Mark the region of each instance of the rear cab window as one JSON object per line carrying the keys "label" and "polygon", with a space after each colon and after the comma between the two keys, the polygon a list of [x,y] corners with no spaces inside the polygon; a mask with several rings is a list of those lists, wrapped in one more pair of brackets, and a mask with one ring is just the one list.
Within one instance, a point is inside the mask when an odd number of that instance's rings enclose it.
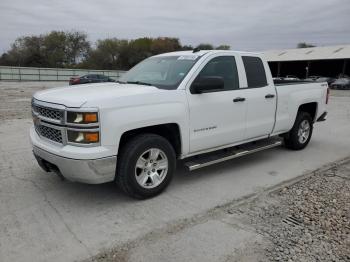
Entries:
{"label": "rear cab window", "polygon": [[263,87],[268,85],[267,82],[266,74],[263,62],[262,61],[259,57],[249,56],[242,56],[242,58],[244,66],[246,73],[248,88],[256,88]]}

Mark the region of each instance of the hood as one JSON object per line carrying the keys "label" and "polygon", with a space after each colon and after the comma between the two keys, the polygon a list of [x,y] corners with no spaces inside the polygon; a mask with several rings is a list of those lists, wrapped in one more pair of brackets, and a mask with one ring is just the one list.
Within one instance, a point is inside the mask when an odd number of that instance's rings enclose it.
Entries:
{"label": "hood", "polygon": [[117,98],[135,95],[145,94],[152,93],[161,91],[157,88],[152,86],[147,86],[131,84],[107,83],[97,83],[93,84],[86,84],[56,88],[40,91],[34,94],[34,98],[41,101],[52,103],[59,104],[69,107],[79,107],[83,106],[86,102],[90,101],[101,100],[109,98]]}

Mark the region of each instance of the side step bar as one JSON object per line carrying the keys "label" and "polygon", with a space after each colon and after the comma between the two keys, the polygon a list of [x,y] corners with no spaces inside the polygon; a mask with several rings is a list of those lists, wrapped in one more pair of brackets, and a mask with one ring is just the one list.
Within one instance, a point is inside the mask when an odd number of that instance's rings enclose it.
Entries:
{"label": "side step bar", "polygon": [[264,140],[258,141],[251,143],[246,144],[235,147],[201,155],[194,157],[190,158],[190,161],[186,162],[185,165],[189,171],[192,171],[198,169],[218,163],[222,162],[236,158],[247,155],[257,152],[272,148],[282,145],[282,141],[279,139],[266,139]]}

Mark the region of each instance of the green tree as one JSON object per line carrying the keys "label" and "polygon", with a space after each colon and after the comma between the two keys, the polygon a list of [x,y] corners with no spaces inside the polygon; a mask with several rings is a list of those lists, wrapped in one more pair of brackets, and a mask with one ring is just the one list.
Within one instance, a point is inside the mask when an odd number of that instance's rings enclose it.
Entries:
{"label": "green tree", "polygon": [[87,39],[87,35],[84,33],[75,31],[71,32],[57,31],[53,31],[48,34],[43,36],[43,49],[45,53],[47,63],[49,67],[63,67],[74,66],[78,62],[82,60],[87,56],[90,49],[90,44]]}
{"label": "green tree", "polygon": [[[153,55],[182,50],[194,50],[193,46],[189,45],[182,46],[178,38],[170,37],[162,37],[154,38],[146,37],[129,40],[114,38],[110,38],[98,40],[92,48],[85,33],[76,31],[51,31],[50,33],[34,36],[29,36],[19,37],[11,46],[10,50],[0,56],[0,65],[21,66],[54,67],[67,67],[80,68],[103,69],[118,69],[127,70],[141,61]],[[227,50],[231,48],[227,45],[221,45],[215,48],[212,44],[203,43],[195,47],[204,50],[210,50],[214,49]]]}
{"label": "green tree", "polygon": [[157,54],[176,51],[183,49],[182,48],[178,38],[160,37],[159,38],[153,39],[152,38],[151,49],[152,54]]}
{"label": "green tree", "polygon": [[214,49],[218,50],[229,50],[232,48],[228,45],[220,45]]}
{"label": "green tree", "polygon": [[10,62],[8,53],[3,53],[0,58],[0,65],[2,65],[9,64]]}
{"label": "green tree", "polygon": [[189,50],[193,50],[194,49],[192,45],[185,45],[183,46],[182,46],[181,50],[186,50],[184,51]]}
{"label": "green tree", "polygon": [[87,35],[80,32],[73,32],[53,31],[47,34],[36,36],[30,36],[20,37],[15,40],[10,49],[6,54],[6,59],[1,59],[0,64],[4,65],[21,66],[54,67],[69,67],[74,65],[81,60],[83,60],[86,56],[90,48],[90,44],[87,39]]}
{"label": "green tree", "polygon": [[7,53],[6,57],[7,59],[8,65],[17,66],[40,66],[45,65],[45,59],[44,54],[42,48],[42,44],[43,40],[41,36],[27,36],[25,37],[21,37],[16,39],[14,43],[11,45],[11,49]]}
{"label": "green tree", "polygon": [[199,44],[197,47],[196,45],[196,49],[205,50],[212,50],[214,49],[213,45],[206,43],[203,43]]}
{"label": "green tree", "polygon": [[143,37],[145,38],[140,38],[133,40],[132,39],[129,43],[129,56],[127,59],[126,63],[127,63],[129,67],[132,67],[138,63],[146,58],[150,57],[152,55],[151,48],[153,40],[151,38]]}
{"label": "green tree", "polygon": [[74,32],[68,32],[67,35],[67,49],[66,54],[68,59],[68,63],[74,65],[80,62],[87,57],[89,52],[91,48],[90,43],[87,39],[87,34],[82,32],[72,31]]}
{"label": "green tree", "polygon": [[140,38],[129,41],[127,40],[122,40],[115,38],[100,40],[97,41],[96,48],[90,51],[88,59],[81,64],[84,67],[110,69],[128,69],[144,59],[150,56],[161,53],[175,51],[181,49],[181,45],[178,39],[163,37],[161,38]]}
{"label": "green tree", "polygon": [[297,44],[297,48],[306,48],[315,47],[315,45],[304,42],[301,42]]}
{"label": "green tree", "polygon": [[69,65],[67,51],[67,36],[65,32],[59,31],[53,31],[48,34],[44,36],[43,37],[43,48],[42,48],[45,56],[46,62],[46,66],[49,67],[64,67]]}
{"label": "green tree", "polygon": [[87,67],[99,69],[114,69],[123,67],[121,60],[121,56],[124,51],[125,53],[129,44],[127,40],[120,40],[116,38],[108,38],[110,39],[98,40],[96,44],[96,48],[90,51],[89,56],[85,64]]}

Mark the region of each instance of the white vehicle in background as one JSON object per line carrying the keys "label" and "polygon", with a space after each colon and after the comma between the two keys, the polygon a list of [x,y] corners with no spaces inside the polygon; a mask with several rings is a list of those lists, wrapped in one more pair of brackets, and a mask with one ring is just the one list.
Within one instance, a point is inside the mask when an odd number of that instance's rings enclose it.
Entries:
{"label": "white vehicle in background", "polygon": [[47,171],[55,171],[69,180],[95,184],[113,181],[125,192],[134,198],[145,198],[155,196],[164,190],[171,180],[176,166],[177,159],[186,159],[185,165],[191,170],[280,145],[284,142],[285,147],[296,150],[302,149],[310,142],[314,122],[325,120],[327,113],[328,87],[326,83],[291,83],[274,85],[268,64],[260,54],[218,50],[216,51],[187,51],[168,53],[151,57],[143,61],[126,73],[118,83],[103,83],[52,89],[35,93],[32,102],[32,111],[35,125],[29,130],[34,153],[40,166]]}
{"label": "white vehicle in background", "polygon": [[285,80],[292,81],[296,81],[301,79],[296,76],[292,75],[285,75],[287,76],[283,79]]}

